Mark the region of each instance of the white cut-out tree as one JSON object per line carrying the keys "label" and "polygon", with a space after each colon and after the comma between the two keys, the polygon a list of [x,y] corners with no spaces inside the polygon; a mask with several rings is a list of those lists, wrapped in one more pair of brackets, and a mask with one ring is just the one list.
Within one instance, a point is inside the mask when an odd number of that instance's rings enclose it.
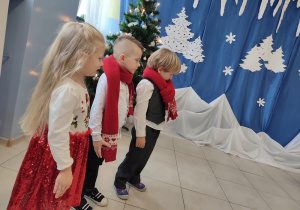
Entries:
{"label": "white cut-out tree", "polygon": [[[258,65],[260,58],[261,59],[266,62],[264,62],[264,64],[267,69],[277,73],[286,71],[285,70],[286,65],[284,65],[283,52],[281,47],[279,48],[274,52],[273,53],[274,50],[272,46],[273,44],[273,40],[272,35],[270,35],[260,43],[260,45],[258,48],[256,45],[249,51],[247,56],[243,59],[241,60],[244,62],[239,65],[244,69],[247,69],[253,72],[261,70],[261,68],[258,69],[257,65]],[[259,65],[260,67],[262,64]]]}
{"label": "white cut-out tree", "polygon": [[257,46],[256,46],[252,48],[245,57],[246,58],[241,60],[244,62],[240,64],[240,67],[244,68],[242,69],[247,69],[251,71],[252,72],[259,71],[261,70],[261,66],[262,64],[260,63],[261,57],[260,59],[261,51]]}
{"label": "white cut-out tree", "polygon": [[178,53],[182,53],[184,57],[193,61],[194,62],[202,62],[204,61],[203,57],[205,57],[202,53],[203,51],[201,38],[199,37],[192,42],[187,41],[192,38],[193,38],[194,34],[189,31],[192,30],[187,27],[192,23],[186,20],[187,17],[186,12],[184,6],[181,11],[178,15],[178,18],[172,19],[172,22],[176,25],[169,25],[165,27],[166,32],[167,36],[161,38],[162,42],[161,48],[167,48],[173,51]]}
{"label": "white cut-out tree", "polygon": [[268,63],[265,64],[265,66],[267,69],[272,71],[276,73],[283,72],[285,71],[285,67],[287,66],[282,63],[284,62],[283,55],[282,46],[275,51],[275,52],[271,54],[268,60]]}
{"label": "white cut-out tree", "polygon": [[181,12],[181,13],[178,14],[179,18],[173,19],[172,18],[172,22],[176,25],[169,25],[165,28],[168,36],[164,37],[161,38],[162,42],[162,47],[168,48],[173,51],[180,53],[182,53],[186,51],[188,45],[188,41],[186,41],[194,36],[194,35],[195,34],[191,33],[189,28],[187,27],[192,23],[186,20],[187,16],[188,17],[185,13],[185,8],[183,8]]}
{"label": "white cut-out tree", "polygon": [[270,57],[272,54],[273,49],[272,44],[273,46],[273,39],[271,34],[270,36],[265,39],[264,38],[262,43],[260,43],[260,45],[261,55],[262,60],[267,61],[268,61]]}
{"label": "white cut-out tree", "polygon": [[187,59],[189,59],[196,63],[201,62],[202,62],[205,60],[202,58],[206,57],[201,53],[203,52],[202,45],[203,47],[202,42],[200,37],[199,37],[192,42],[189,42],[188,48],[189,49],[185,51],[184,56]]}

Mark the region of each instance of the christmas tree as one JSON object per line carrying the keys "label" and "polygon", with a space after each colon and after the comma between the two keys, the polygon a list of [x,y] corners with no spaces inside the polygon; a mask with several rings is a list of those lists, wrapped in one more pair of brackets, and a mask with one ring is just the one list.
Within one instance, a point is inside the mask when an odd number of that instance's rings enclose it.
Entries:
{"label": "christmas tree", "polygon": [[[106,36],[107,48],[104,55],[107,56],[111,55],[113,52],[112,48],[114,42],[120,35],[124,35],[133,36],[143,44],[144,50],[141,61],[141,66],[137,70],[134,75],[133,80],[135,87],[142,78],[143,71],[146,67],[147,61],[151,54],[158,49],[156,45],[160,43],[160,39],[158,36],[160,33],[160,26],[161,20],[157,18],[159,14],[158,8],[160,4],[157,0],[138,0],[136,4],[129,4],[130,10],[124,13],[124,20],[119,24],[120,28],[120,32]],[[102,67],[94,77],[86,77],[86,83],[90,96],[92,102],[94,97],[97,83],[99,77],[103,72]]]}

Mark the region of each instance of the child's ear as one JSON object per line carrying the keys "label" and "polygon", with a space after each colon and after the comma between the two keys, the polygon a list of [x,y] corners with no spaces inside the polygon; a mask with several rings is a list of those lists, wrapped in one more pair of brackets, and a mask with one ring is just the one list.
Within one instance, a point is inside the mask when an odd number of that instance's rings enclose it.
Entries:
{"label": "child's ear", "polygon": [[120,62],[123,63],[124,63],[125,59],[125,54],[120,54],[119,57]]}
{"label": "child's ear", "polygon": [[160,73],[165,70],[162,68],[164,67],[158,67],[157,72]]}

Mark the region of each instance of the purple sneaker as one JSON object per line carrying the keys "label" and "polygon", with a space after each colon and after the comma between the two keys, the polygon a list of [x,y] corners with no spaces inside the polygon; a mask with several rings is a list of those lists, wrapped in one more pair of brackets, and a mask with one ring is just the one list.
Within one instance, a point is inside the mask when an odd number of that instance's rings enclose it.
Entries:
{"label": "purple sneaker", "polygon": [[134,184],[128,182],[128,184],[137,190],[141,192],[142,192],[146,191],[147,187],[142,183]]}

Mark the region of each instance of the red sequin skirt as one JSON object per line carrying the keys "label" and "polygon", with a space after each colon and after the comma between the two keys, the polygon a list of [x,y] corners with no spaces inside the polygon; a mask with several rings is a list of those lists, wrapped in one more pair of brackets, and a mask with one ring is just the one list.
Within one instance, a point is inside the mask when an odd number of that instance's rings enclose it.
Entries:
{"label": "red sequin skirt", "polygon": [[80,205],[81,197],[81,193],[85,176],[86,165],[89,143],[89,135],[92,131],[90,129],[85,132],[73,134],[70,134],[70,154],[74,161],[72,166],[73,178],[72,184],[68,190],[60,198],[55,199],[53,191],[54,185],[59,171],[51,153],[47,137],[47,129],[42,137],[40,137],[36,134],[31,140],[28,149],[21,166],[16,180],[7,209],[12,210],[69,210],[71,206],[76,206]]}

